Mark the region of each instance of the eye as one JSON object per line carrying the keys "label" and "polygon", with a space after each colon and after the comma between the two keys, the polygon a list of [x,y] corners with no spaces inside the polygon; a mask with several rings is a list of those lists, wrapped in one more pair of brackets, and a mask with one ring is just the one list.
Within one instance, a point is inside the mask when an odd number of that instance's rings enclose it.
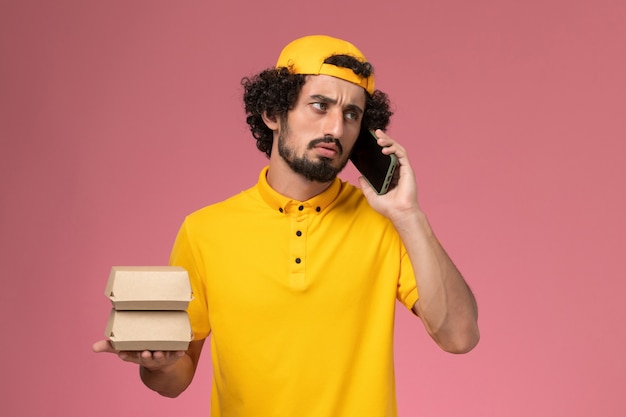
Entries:
{"label": "eye", "polygon": [[316,102],[312,103],[312,106],[318,110],[322,111],[326,111],[328,107],[327,104],[328,103],[320,102]]}
{"label": "eye", "polygon": [[359,120],[359,113],[355,111],[348,111],[345,113],[345,117],[350,120]]}

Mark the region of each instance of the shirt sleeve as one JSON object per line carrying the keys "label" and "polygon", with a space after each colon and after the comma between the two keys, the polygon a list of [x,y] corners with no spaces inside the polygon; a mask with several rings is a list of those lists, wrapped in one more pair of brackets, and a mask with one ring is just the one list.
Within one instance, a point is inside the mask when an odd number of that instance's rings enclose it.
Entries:
{"label": "shirt sleeve", "polygon": [[194,340],[199,340],[204,339],[209,335],[211,330],[208,312],[208,308],[205,279],[203,266],[198,262],[201,258],[199,253],[190,235],[187,218],[179,230],[170,257],[170,265],[175,266],[180,266],[186,269],[189,276],[193,294],[193,298],[189,305],[188,310],[191,325],[194,335]]}
{"label": "shirt sleeve", "polygon": [[400,275],[398,283],[397,298],[406,307],[411,310],[419,297],[413,268],[407,252],[403,245],[402,246],[400,261]]}

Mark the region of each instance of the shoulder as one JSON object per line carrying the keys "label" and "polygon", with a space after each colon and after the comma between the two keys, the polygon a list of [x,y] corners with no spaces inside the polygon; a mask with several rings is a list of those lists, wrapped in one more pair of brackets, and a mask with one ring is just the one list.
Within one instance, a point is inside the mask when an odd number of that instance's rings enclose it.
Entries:
{"label": "shoulder", "polygon": [[343,181],[341,183],[341,191],[331,206],[331,211],[335,214],[344,215],[353,218],[351,222],[376,224],[387,225],[388,219],[377,212],[371,207],[361,189],[350,183]]}
{"label": "shoulder", "polygon": [[194,211],[187,215],[185,219],[185,223],[201,223],[215,221],[222,221],[225,219],[235,217],[249,212],[258,210],[262,203],[256,185],[250,188],[219,202],[213,203]]}
{"label": "shoulder", "polygon": [[337,206],[346,209],[377,213],[370,206],[361,189],[350,183],[342,180],[341,183],[341,190],[335,202]]}

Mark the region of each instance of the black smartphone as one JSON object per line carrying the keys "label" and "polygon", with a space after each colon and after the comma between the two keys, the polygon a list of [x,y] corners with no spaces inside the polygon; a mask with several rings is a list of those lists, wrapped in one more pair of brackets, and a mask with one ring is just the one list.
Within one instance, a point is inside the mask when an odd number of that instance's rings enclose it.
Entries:
{"label": "black smartphone", "polygon": [[382,153],[382,147],[378,145],[374,132],[367,129],[361,129],[359,136],[351,152],[350,159],[354,165],[379,195],[385,194],[388,190],[392,180],[394,172],[398,164],[397,158],[394,154],[386,155]]}

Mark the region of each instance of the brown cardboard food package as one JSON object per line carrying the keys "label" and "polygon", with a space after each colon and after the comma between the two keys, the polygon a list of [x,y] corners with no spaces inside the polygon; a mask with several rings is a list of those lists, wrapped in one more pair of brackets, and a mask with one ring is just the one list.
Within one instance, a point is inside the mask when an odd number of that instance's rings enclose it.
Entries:
{"label": "brown cardboard food package", "polygon": [[111,270],[104,294],[110,299],[114,309],[119,311],[124,310],[186,310],[193,296],[187,271],[183,267],[171,266],[114,266]]}
{"label": "brown cardboard food package", "polygon": [[107,338],[116,350],[139,351],[147,350],[156,351],[171,351],[186,350],[193,337],[188,314],[186,310],[193,296],[187,271],[183,267],[169,266],[113,266],[104,292],[113,305],[105,332]]}
{"label": "brown cardboard food package", "polygon": [[105,334],[115,349],[121,351],[141,351],[145,350],[156,351],[186,351],[193,336],[187,311],[119,311],[112,309],[109,318]]}

